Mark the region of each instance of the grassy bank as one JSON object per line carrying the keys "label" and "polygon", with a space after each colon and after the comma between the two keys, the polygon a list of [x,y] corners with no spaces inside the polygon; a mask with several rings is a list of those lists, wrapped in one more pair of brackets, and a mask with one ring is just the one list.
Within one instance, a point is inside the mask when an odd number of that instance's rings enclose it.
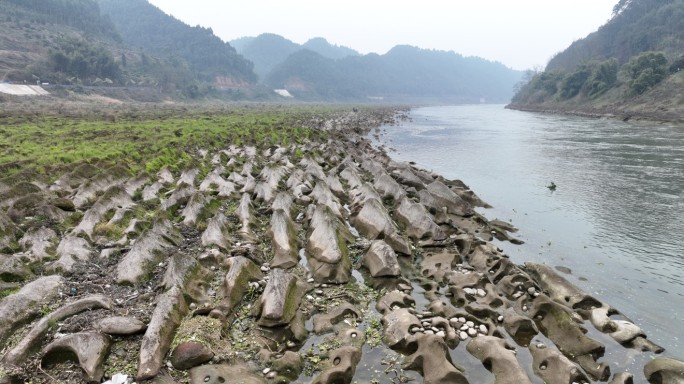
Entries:
{"label": "grassy bank", "polygon": [[28,114],[24,115],[10,113],[0,117],[0,179],[27,172],[34,173],[47,179],[66,167],[70,168],[79,163],[102,162],[126,166],[133,172],[145,171],[153,173],[166,166],[172,170],[186,167],[193,160],[187,153],[201,149],[208,150],[235,145],[286,145],[306,140],[324,138],[327,132],[317,129],[313,116],[331,116],[342,111],[349,111],[351,107],[330,107],[316,106],[282,107],[262,106],[198,107],[192,108],[184,107],[141,110],[122,108],[95,113],[68,111],[53,115]]}

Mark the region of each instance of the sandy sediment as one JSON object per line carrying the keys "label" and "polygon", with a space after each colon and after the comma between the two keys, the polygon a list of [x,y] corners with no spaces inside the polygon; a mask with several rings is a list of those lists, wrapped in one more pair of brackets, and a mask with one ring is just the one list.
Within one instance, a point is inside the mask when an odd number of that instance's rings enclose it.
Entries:
{"label": "sandy sediment", "polygon": [[[158,383],[336,383],[369,382],[398,383],[416,380],[428,383],[549,383],[630,382],[681,383],[684,362],[658,356],[664,351],[621,312],[571,284],[555,269],[539,264],[516,265],[490,241],[495,237],[515,242],[506,223],[491,222],[474,211],[477,206],[487,206],[464,184],[392,159],[366,139],[370,130],[405,116],[390,110],[342,112],[324,121],[313,117],[310,123],[329,132],[329,139],[282,146],[227,146],[216,153],[203,150],[192,153],[198,167],[174,172],[165,170],[156,175],[128,175],[120,170],[106,178],[97,170],[77,181],[47,184],[26,180],[1,190],[4,203],[0,211],[0,277],[4,296],[0,301],[1,382],[126,383],[149,380]],[[16,214],[17,193],[30,187],[34,208],[50,213],[50,222]],[[612,356],[627,356],[649,364],[630,369]]]}

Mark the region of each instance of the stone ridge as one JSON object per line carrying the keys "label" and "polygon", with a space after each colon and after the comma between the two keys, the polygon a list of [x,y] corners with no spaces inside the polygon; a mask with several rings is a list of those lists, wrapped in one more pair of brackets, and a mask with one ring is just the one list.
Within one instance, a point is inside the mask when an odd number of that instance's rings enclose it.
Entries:
{"label": "stone ridge", "polygon": [[[395,160],[366,140],[366,133],[393,118],[382,112],[354,111],[314,123],[331,134],[329,140],[286,145],[239,146],[228,143],[219,152],[197,151],[193,168],[177,172],[166,169],[154,175],[105,174],[94,168],[89,178],[49,184],[24,180],[37,208],[50,213],[51,220],[38,222],[33,216],[8,215],[21,200],[13,199],[0,203],[0,274],[0,315],[0,348],[3,352],[0,383],[27,382],[120,383],[153,379],[155,383],[230,383],[238,377],[243,383],[350,383],[355,382],[504,383],[681,382],[684,362],[656,356],[664,351],[616,309],[581,290],[550,267],[540,264],[515,265],[492,241],[495,237],[517,243],[510,225],[476,216],[474,208],[487,205],[463,184]],[[625,365],[626,358],[649,362],[644,368]]]}

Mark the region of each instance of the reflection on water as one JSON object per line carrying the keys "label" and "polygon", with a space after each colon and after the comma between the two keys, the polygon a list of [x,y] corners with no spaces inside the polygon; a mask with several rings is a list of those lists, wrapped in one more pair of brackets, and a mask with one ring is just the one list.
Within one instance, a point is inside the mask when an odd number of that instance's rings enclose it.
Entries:
{"label": "reflection on water", "polygon": [[[521,246],[500,244],[516,262],[541,261],[553,266],[565,266],[573,272],[566,277],[587,291],[619,309],[643,328],[651,339],[667,348],[670,355],[684,359],[684,126],[649,122],[629,122],[546,115],[505,110],[502,106],[423,107],[412,112],[412,120],[395,127],[385,127],[387,133],[382,140],[398,159],[416,161],[420,166],[463,181],[495,208],[481,211],[488,217],[510,221],[521,230],[517,235],[527,243]],[[558,186],[553,193],[545,187],[552,181]]]}

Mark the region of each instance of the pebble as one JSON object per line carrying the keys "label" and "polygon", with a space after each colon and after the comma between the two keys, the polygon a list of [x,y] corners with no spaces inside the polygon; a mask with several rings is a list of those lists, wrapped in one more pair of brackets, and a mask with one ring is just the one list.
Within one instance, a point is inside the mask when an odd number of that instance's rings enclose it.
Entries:
{"label": "pebble", "polygon": [[537,345],[536,343],[536,347],[539,349],[545,349],[546,347],[546,345],[542,343],[538,343]]}
{"label": "pebble", "polygon": [[466,321],[465,323],[468,327],[472,327],[471,328],[475,326],[474,322],[472,321]]}
{"label": "pebble", "polygon": [[430,326],[430,323],[428,322],[422,322],[422,326],[426,328]]}
{"label": "pebble", "polygon": [[485,335],[488,334],[488,330],[486,326],[482,324],[479,327],[479,332]]}
{"label": "pebble", "polygon": [[296,343],[292,341],[288,341],[286,344],[286,345],[288,348],[292,348],[296,346]]}
{"label": "pebble", "polygon": [[459,317],[458,320],[460,323],[466,323],[466,321],[465,317]]}
{"label": "pebble", "polygon": [[313,301],[314,299],[314,297],[310,295],[306,295],[306,299],[310,301]]}
{"label": "pebble", "polygon": [[527,292],[529,293],[527,294],[534,295],[536,293],[536,289],[534,287],[530,287],[531,288],[528,288]]}
{"label": "pebble", "polygon": [[307,280],[308,283],[313,283],[314,281],[314,279],[312,278],[310,278],[308,279]]}
{"label": "pebble", "polygon": [[441,337],[441,338],[445,338],[446,337],[446,333],[444,331],[440,331],[438,332],[434,335]]}
{"label": "pebble", "polygon": [[527,305],[524,305],[522,308],[523,311],[527,311],[528,309]]}
{"label": "pebble", "polygon": [[477,289],[477,296],[481,297],[485,297],[487,294],[485,290],[481,289]]}
{"label": "pebble", "polygon": [[435,332],[431,330],[427,330],[423,332],[426,334],[429,335],[434,335]]}
{"label": "pebble", "polygon": [[262,265],[260,269],[263,272],[267,272],[269,271],[269,267],[268,267],[264,265]]}
{"label": "pebble", "polygon": [[270,372],[265,376],[269,379],[273,379],[277,376],[277,372],[276,371],[272,371]]}
{"label": "pebble", "polygon": [[412,334],[414,334],[422,330],[420,327],[415,326],[413,327],[408,331]]}
{"label": "pebble", "polygon": [[455,328],[460,326],[460,323],[459,323],[457,318],[451,318],[449,321],[450,325]]}
{"label": "pebble", "polygon": [[466,332],[462,331],[459,334],[459,338],[464,341],[464,340],[468,339],[468,334]]}
{"label": "pebble", "polygon": [[267,375],[271,370],[271,369],[267,367],[268,368],[264,368],[262,371],[263,375]]}
{"label": "pebble", "polygon": [[436,333],[438,333],[440,330],[439,329],[435,327],[431,327],[431,330]]}
{"label": "pebble", "polygon": [[211,376],[207,376],[204,378],[204,382],[208,382],[211,378]]}
{"label": "pebble", "polygon": [[320,285],[322,286],[320,287],[324,288],[328,288],[328,285],[324,283]]}
{"label": "pebble", "polygon": [[318,295],[323,295],[324,291],[320,289],[316,289],[315,292]]}
{"label": "pebble", "polygon": [[468,329],[468,335],[472,337],[473,337],[477,336],[478,332],[478,331],[473,328],[469,328],[471,329]]}
{"label": "pebble", "polygon": [[522,292],[515,292],[517,293],[513,294],[513,298],[516,299],[520,298],[522,296]]}
{"label": "pebble", "polygon": [[461,326],[460,330],[463,331],[467,331],[470,327],[468,325],[464,325],[462,326]]}
{"label": "pebble", "polygon": [[497,319],[498,322],[503,322],[504,318],[503,316],[499,316]]}

